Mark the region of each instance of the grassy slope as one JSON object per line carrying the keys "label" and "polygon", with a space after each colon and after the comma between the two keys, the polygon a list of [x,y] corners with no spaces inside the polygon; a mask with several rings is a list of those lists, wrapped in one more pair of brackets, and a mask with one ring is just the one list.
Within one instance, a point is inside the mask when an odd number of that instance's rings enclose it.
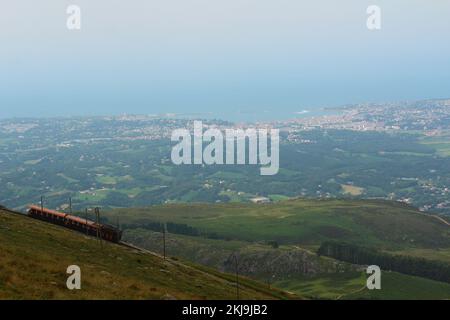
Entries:
{"label": "grassy slope", "polygon": [[393,272],[383,272],[381,279],[381,290],[367,290],[366,285],[367,274],[354,272],[348,272],[344,273],[331,274],[314,277],[304,277],[280,281],[273,284],[281,288],[313,298],[330,299],[372,299],[395,300],[401,299],[426,300],[431,300],[450,299],[450,284],[412,276],[405,275]]}
{"label": "grassy slope", "polygon": [[114,221],[119,216],[122,223],[143,223],[151,221],[168,221],[186,224],[208,232],[216,232],[219,236],[246,241],[276,240],[285,244],[319,245],[322,241],[331,239],[344,240],[391,250],[399,250],[410,247],[431,248],[450,248],[450,228],[437,220],[420,213],[414,209],[400,204],[379,201],[317,200],[292,200],[271,204],[262,205],[242,204],[221,204],[217,205],[201,204],[186,204],[159,206],[137,209],[118,209],[106,214]]}
{"label": "grassy slope", "polygon": [[[321,273],[316,275],[300,276],[293,274],[285,275],[284,279],[279,274],[271,279],[272,285],[308,298],[333,299],[387,299],[450,299],[450,284],[392,272],[383,272],[382,279],[382,291],[359,290],[365,286],[367,275],[358,271],[346,271],[333,273]],[[250,259],[264,259],[259,262],[264,265],[270,257],[275,258],[284,252],[297,250],[296,246],[283,246],[277,249],[273,249],[266,245],[245,242],[216,240],[169,234],[166,237],[167,250],[171,255],[178,256],[217,268],[223,268],[222,263],[234,252],[238,250],[241,262]],[[127,240],[159,252],[162,248],[162,234],[141,229],[126,231]],[[332,270],[336,260],[324,257],[310,256],[310,261],[324,269]],[[258,279],[262,282],[267,282],[268,276],[254,271],[247,276]],[[269,255],[256,256],[257,252],[264,252]],[[341,266],[342,270],[349,269]]]}
{"label": "grassy slope", "polygon": [[[173,254],[211,265],[225,258],[233,251],[265,250],[255,242],[275,239],[285,243],[284,248],[299,246],[313,250],[325,239],[339,239],[372,246],[399,254],[407,254],[450,262],[450,228],[436,219],[401,204],[376,201],[352,201],[330,200],[325,201],[303,200],[293,200],[268,205],[225,204],[215,205],[192,204],[161,206],[140,209],[116,210],[107,214],[109,217],[119,215],[122,223],[144,223],[150,221],[168,221],[187,224],[209,232],[216,232],[221,236],[232,238],[236,241],[211,240],[200,237],[190,237],[169,234],[169,249]],[[276,280],[275,286],[309,297],[329,298],[334,299],[342,295],[342,299],[374,298],[378,299],[450,299],[450,284],[390,272],[383,274],[383,290],[379,291],[358,290],[364,286],[366,275],[358,272],[345,272],[303,277],[294,276]],[[152,239],[152,249],[157,250],[159,245],[158,235],[148,230],[137,229],[125,231],[125,236],[138,243],[145,246],[148,239]],[[190,245],[197,250],[189,250]]]}
{"label": "grassy slope", "polygon": [[[232,276],[201,267],[184,264],[171,260],[164,262],[161,258],[126,248],[115,244],[103,242],[103,250],[97,240],[63,228],[0,210],[0,299],[163,299],[168,297],[182,299],[234,299],[235,289]],[[266,299],[287,298],[288,294],[275,290],[268,290],[266,286],[247,279],[242,279],[241,296],[248,299]],[[65,284],[67,279],[66,268],[73,264],[80,266],[82,271],[82,290],[69,291]]]}

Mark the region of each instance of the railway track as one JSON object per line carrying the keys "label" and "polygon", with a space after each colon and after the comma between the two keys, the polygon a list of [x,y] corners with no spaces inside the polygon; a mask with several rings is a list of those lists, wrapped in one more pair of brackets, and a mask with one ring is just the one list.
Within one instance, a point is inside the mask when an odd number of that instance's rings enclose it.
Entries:
{"label": "railway track", "polygon": [[122,241],[118,242],[119,245],[141,252],[153,255],[154,256],[164,259],[163,255],[161,255],[155,252],[145,249],[141,248],[129,243]]}
{"label": "railway track", "polygon": [[12,210],[0,205],[0,210],[10,213],[19,215],[24,216],[26,216],[26,214],[16,211]]}
{"label": "railway track", "polygon": [[[182,263],[170,258],[171,257],[166,257],[165,262],[166,263],[190,270],[201,274],[212,279],[216,279],[218,277],[227,282],[231,287],[236,285],[235,281],[230,280],[224,277],[219,275],[215,275],[189,265]],[[161,259],[164,259],[164,256],[155,252],[135,246],[135,245],[122,241],[117,244],[143,253],[152,255]],[[242,288],[248,288],[256,290],[254,287],[250,287],[244,283],[240,283],[239,286]]]}

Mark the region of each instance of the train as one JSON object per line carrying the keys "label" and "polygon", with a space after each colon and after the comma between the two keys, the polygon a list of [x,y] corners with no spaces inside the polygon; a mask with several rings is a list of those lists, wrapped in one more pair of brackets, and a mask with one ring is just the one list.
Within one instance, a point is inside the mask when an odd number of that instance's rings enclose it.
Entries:
{"label": "train", "polygon": [[106,224],[99,223],[86,219],[80,218],[80,217],[64,213],[34,205],[30,205],[27,210],[27,214],[29,217],[44,221],[78,231],[90,236],[99,237],[104,240],[116,243],[120,243],[122,236],[122,232],[119,228]]}

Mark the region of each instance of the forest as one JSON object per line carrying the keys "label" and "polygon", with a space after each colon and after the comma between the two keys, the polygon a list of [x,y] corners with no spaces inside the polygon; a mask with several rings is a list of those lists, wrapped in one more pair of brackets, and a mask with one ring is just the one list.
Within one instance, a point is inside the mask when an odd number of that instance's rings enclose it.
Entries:
{"label": "forest", "polygon": [[342,242],[328,241],[321,244],[317,252],[318,255],[331,257],[336,259],[354,264],[363,265],[377,265],[384,271],[393,271],[409,275],[417,276],[439,281],[450,282],[450,264],[444,262],[403,255],[394,255],[382,252],[375,249]]}

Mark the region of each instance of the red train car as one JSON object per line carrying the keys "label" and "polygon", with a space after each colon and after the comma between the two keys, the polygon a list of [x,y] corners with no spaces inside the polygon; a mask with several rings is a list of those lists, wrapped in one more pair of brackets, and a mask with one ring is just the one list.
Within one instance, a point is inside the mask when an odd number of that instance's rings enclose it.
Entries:
{"label": "red train car", "polygon": [[27,213],[30,217],[51,223],[82,232],[88,235],[95,236],[99,235],[102,239],[116,243],[120,241],[122,236],[122,231],[115,227],[105,224],[99,224],[93,221],[86,219],[52,210],[45,208],[41,208],[40,206],[30,205]]}

